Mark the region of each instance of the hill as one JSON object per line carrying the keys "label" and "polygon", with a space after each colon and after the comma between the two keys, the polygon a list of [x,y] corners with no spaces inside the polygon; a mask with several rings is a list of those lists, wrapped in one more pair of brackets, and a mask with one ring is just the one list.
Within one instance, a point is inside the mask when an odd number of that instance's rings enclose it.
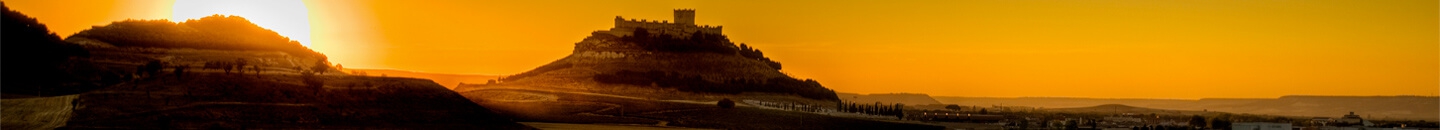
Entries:
{"label": "hill", "polygon": [[107,25],[95,27],[81,31],[67,38],[67,41],[88,45],[131,47],[180,48],[228,50],[267,51],[279,51],[302,57],[325,57],[321,54],[313,51],[303,46],[299,43],[268,29],[262,28],[239,16],[231,16],[213,15],[197,19],[193,19],[177,23],[166,20],[129,20],[113,22]]}
{"label": "hill", "polygon": [[[821,109],[836,107],[839,99],[832,90],[827,89],[815,80],[794,78],[780,72],[780,63],[764,57],[763,53],[744,44],[735,44],[719,33],[719,27],[694,25],[689,22],[629,21],[616,17],[616,27],[608,30],[592,32],[590,36],[577,43],[570,55],[529,71],[500,77],[499,84],[462,84],[454,90],[474,102],[490,108],[499,114],[509,116],[517,121],[534,122],[598,124],[619,124],[639,126],[726,129],[942,129],[945,127],[911,122],[895,122],[834,115]],[[677,21],[693,16],[693,10],[676,10]]]}
{"label": "hill", "polygon": [[847,102],[864,103],[869,103],[880,102],[883,104],[889,104],[898,103],[911,105],[943,104],[930,96],[926,94],[914,93],[898,93],[876,94],[868,94],[864,95],[852,93],[837,93],[840,99]]}
{"label": "hill", "polygon": [[1201,111],[1189,111],[1171,110],[1148,108],[1131,106],[1119,104],[1105,104],[1103,105],[1094,106],[1088,107],[1066,108],[1054,108],[1046,109],[1047,111],[1060,112],[1088,113],[1156,113],[1168,115],[1202,115],[1206,113]]}
{"label": "hill", "polygon": [[4,38],[0,42],[4,47],[0,49],[0,59],[4,59],[4,65],[0,67],[3,71],[3,76],[7,79],[0,82],[6,97],[14,97],[24,95],[58,95],[71,94],[96,87],[90,84],[83,84],[85,75],[69,73],[66,66],[76,64],[69,59],[75,57],[85,57],[90,54],[79,46],[62,41],[59,36],[50,31],[45,24],[39,23],[37,19],[11,9],[0,3],[0,10],[4,10],[0,17],[0,29]]}
{"label": "hill", "polygon": [[[646,96],[660,98],[677,98],[698,97],[691,94],[664,94],[676,91],[696,94],[733,95],[743,93],[761,93],[797,96],[812,100],[823,100],[834,101],[838,99],[833,91],[823,87],[817,81],[808,79],[802,80],[794,78],[779,72],[780,64],[764,57],[762,53],[743,44],[738,46],[723,35],[718,34],[694,33],[685,38],[664,33],[650,34],[638,28],[634,35],[619,35],[606,31],[597,31],[577,44],[571,55],[529,71],[518,74],[502,77],[499,86],[518,86],[551,88],[565,90],[595,92],[626,95]],[[472,89],[462,85],[457,91]]]}
{"label": "hill", "polygon": [[[223,28],[229,25],[254,25],[237,17],[212,17],[182,24],[169,23],[140,27],[128,25],[164,22],[122,22],[82,32],[60,43],[74,45],[89,54],[81,57],[48,53],[33,53],[18,56],[51,57],[64,57],[62,74],[72,75],[75,81],[64,83],[95,86],[64,95],[46,94],[15,96],[8,90],[13,86],[5,85],[4,116],[4,129],[305,129],[532,129],[493,112],[430,80],[346,75],[331,67],[323,56],[297,44],[280,44],[283,37],[273,33],[255,33],[261,28]],[[7,69],[3,81],[43,80],[53,77],[32,77],[16,75]],[[148,31],[166,30],[180,28],[218,27],[213,29],[178,30],[182,33],[157,33]],[[26,43],[8,41],[23,33],[9,33],[7,28],[5,45]],[[96,34],[107,34],[98,39],[116,38],[122,42],[96,40]],[[54,43],[60,39],[45,40]]]}
{"label": "hill", "polygon": [[489,81],[498,79],[499,75],[488,75],[466,74],[457,74],[435,73],[422,72],[398,70],[380,69],[348,69],[344,70],[356,75],[378,76],[399,77],[406,77],[428,79],[440,84],[448,88],[453,89],[462,84],[484,84]]}
{"label": "hill", "polygon": [[1120,104],[1150,108],[1189,111],[1214,111],[1223,112],[1276,115],[1326,117],[1337,117],[1353,111],[1359,114],[1363,114],[1379,120],[1440,120],[1440,102],[1440,97],[1416,96],[1287,96],[1271,99],[1242,99],[1208,98],[1196,100],[1164,99],[1106,99],[1084,98],[1047,98],[1033,97],[1011,98],[967,97],[943,97],[934,97],[941,102],[948,104],[953,104],[983,106],[995,105],[1018,106],[1027,106],[1049,108],[1060,108],[1083,107],[1108,104]]}

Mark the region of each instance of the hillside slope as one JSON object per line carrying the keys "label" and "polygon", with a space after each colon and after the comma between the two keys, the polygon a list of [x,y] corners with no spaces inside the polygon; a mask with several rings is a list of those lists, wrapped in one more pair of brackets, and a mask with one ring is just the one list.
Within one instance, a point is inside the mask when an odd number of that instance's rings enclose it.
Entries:
{"label": "hillside slope", "polygon": [[214,15],[177,23],[166,20],[129,20],[113,22],[103,26],[98,26],[84,30],[66,38],[67,41],[84,45],[99,46],[174,48],[182,48],[224,50],[269,51],[278,51],[301,57],[309,57],[324,58],[322,54],[309,49],[299,43],[270,30],[258,26],[239,16],[231,16]]}
{"label": "hillside slope", "polygon": [[[180,26],[169,22],[155,22],[165,26],[130,26],[116,25],[95,27],[126,41],[101,41],[94,38],[95,30],[89,30],[87,35],[72,36],[65,41],[82,44],[89,57],[70,57],[62,72],[78,76],[76,84],[92,85],[96,87],[65,96],[39,95],[27,97],[6,97],[3,115],[28,115],[23,117],[5,117],[2,126],[19,129],[44,128],[73,129],[534,129],[511,121],[429,80],[345,75],[330,67],[324,56],[291,42],[282,42],[285,38],[262,28],[246,28],[254,25],[235,16],[206,26],[219,27],[242,27],[188,33],[209,33],[202,35],[167,35],[150,32]],[[6,74],[4,81],[16,81],[47,77],[23,77]]]}
{"label": "hillside slope", "polygon": [[2,92],[4,97],[47,96],[71,94],[94,88],[97,86],[83,83],[84,74],[68,73],[66,67],[74,63],[69,58],[89,56],[88,52],[77,45],[67,43],[62,41],[59,36],[50,31],[45,24],[39,23],[37,19],[11,9],[0,2],[0,10],[4,10],[0,17],[0,30],[3,30],[3,37],[0,41],[3,46],[0,50],[0,59],[4,59],[4,65],[0,69],[5,80],[0,80],[0,86],[4,86]]}
{"label": "hillside slope", "polygon": [[452,89],[456,88],[460,84],[484,84],[488,81],[497,79],[500,76],[496,75],[464,74],[433,73],[400,70],[378,69],[352,69],[348,68],[342,71],[350,72],[353,75],[380,76],[393,77],[407,77],[414,78],[429,79],[446,87],[447,88]]}
{"label": "hillside slope", "polygon": [[212,73],[192,73],[182,78],[174,78],[170,75],[135,81],[81,94],[73,116],[63,128],[150,129],[357,129],[524,129],[528,128],[492,113],[486,108],[473,103],[458,94],[428,80],[403,78],[386,78],[336,75],[308,77],[303,75],[269,74],[255,75]]}
{"label": "hillside slope", "polygon": [[[598,31],[577,44],[571,55],[523,73],[502,77],[502,83],[495,86],[519,86],[643,96],[661,98],[684,98],[694,94],[709,94],[730,95],[744,93],[761,93],[799,96],[815,100],[838,100],[833,91],[823,87],[816,81],[807,79],[803,80],[793,78],[778,71],[780,64],[764,57],[759,51],[742,44],[737,46],[722,35],[716,34],[694,34],[689,38],[677,38],[667,35],[646,35],[642,30],[638,35],[621,37],[605,31]],[[486,85],[462,85],[456,91],[465,91]]]}

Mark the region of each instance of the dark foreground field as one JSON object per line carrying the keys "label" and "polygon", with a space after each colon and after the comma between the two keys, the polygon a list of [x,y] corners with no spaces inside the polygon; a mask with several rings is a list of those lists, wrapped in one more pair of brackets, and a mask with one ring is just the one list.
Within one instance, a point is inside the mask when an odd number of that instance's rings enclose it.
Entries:
{"label": "dark foreground field", "polygon": [[514,89],[488,89],[462,92],[461,94],[482,105],[492,109],[500,114],[512,117],[518,121],[596,124],[637,124],[657,126],[673,126],[694,128],[743,129],[942,129],[945,127],[928,125],[896,123],[837,117],[810,113],[762,109],[749,107],[720,108],[713,104],[642,99],[619,96],[585,93]]}
{"label": "dark foreground field", "polygon": [[279,74],[254,74],[194,73],[183,78],[161,77],[121,84],[80,94],[74,115],[62,129],[254,129],[468,129],[526,129],[530,128],[492,113],[487,109],[470,102],[454,92],[427,80],[403,78],[390,78],[347,76],[318,76],[313,78],[324,81],[323,87],[306,84],[304,76]]}

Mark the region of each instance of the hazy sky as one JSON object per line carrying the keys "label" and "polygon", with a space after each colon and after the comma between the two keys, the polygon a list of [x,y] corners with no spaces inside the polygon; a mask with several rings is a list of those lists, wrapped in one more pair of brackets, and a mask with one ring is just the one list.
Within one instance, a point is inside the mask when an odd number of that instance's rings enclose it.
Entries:
{"label": "hazy sky", "polygon": [[[1270,98],[1286,95],[1438,95],[1440,89],[1440,3],[1434,0],[1393,0],[1371,1],[1343,0],[1057,0],[807,1],[730,0],[726,1],[515,1],[425,0],[414,1],[316,0],[304,1],[307,12],[287,12],[308,14],[312,48],[329,55],[331,60],[348,68],[385,68],[431,72],[478,74],[515,74],[569,55],[574,44],[593,31],[611,28],[615,16],[670,21],[673,8],[692,8],[697,10],[696,24],[724,26],[724,31],[734,42],[750,44],[785,66],[784,72],[800,78],[812,78],[839,92],[876,93],[907,92],[946,96],[1146,98]],[[173,1],[123,1],[13,0],[4,2],[12,8],[35,17],[63,36],[93,26],[127,18],[160,19],[171,18]]]}

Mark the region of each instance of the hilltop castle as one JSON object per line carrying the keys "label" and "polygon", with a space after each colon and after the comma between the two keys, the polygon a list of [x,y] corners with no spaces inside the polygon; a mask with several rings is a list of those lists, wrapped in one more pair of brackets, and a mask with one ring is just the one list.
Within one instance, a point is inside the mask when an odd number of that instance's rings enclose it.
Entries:
{"label": "hilltop castle", "polygon": [[638,20],[632,19],[627,20],[620,16],[616,16],[615,21],[615,26],[608,31],[617,36],[628,36],[632,34],[636,28],[641,28],[645,29],[652,34],[667,34],[679,37],[686,37],[695,32],[710,34],[721,34],[722,26],[696,25],[694,22],[695,14],[695,10],[691,9],[678,9],[674,11],[674,23],[667,21],[660,21],[640,19]]}

